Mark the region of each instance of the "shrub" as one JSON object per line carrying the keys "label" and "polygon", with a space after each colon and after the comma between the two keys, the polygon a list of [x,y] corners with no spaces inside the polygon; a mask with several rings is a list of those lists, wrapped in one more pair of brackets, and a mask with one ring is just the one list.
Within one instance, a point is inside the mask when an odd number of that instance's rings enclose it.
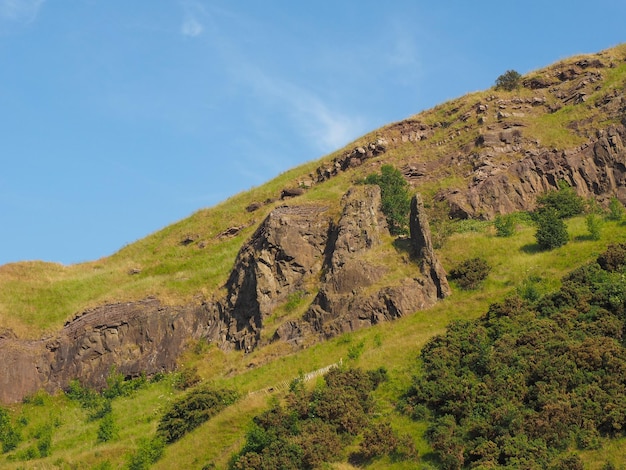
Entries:
{"label": "shrub", "polygon": [[468,290],[477,289],[480,285],[480,283],[486,279],[491,269],[487,261],[482,258],[476,257],[478,258],[467,259],[451,270],[449,274],[450,279],[455,280],[460,288]]}
{"label": "shrub", "polygon": [[514,70],[508,70],[497,78],[495,83],[496,89],[502,89],[507,91],[511,91],[516,89],[520,86],[521,80],[521,74]]}
{"label": "shrub", "polygon": [[597,214],[591,213],[587,215],[585,220],[588,232],[589,232],[589,237],[593,240],[600,240],[601,236],[602,220]]}
{"label": "shrub", "polygon": [[[334,368],[324,376],[325,384],[310,392],[303,387],[294,387],[294,391],[287,396],[285,409],[277,403],[270,409],[255,417],[242,450],[231,459],[230,468],[235,469],[269,468],[296,469],[305,469],[322,468],[324,463],[336,460],[341,454],[342,448],[349,444],[369,423],[369,414],[373,408],[371,393],[388,376],[385,368],[366,372],[356,369],[346,369]],[[410,447],[401,439],[402,447],[396,446],[399,454]]]}
{"label": "shrub", "polygon": [[7,453],[16,448],[22,439],[20,432],[12,423],[8,412],[4,408],[0,407],[0,441],[2,444],[2,452]]}
{"label": "shrub", "polygon": [[198,373],[197,367],[193,367],[185,367],[179,372],[178,372],[174,381],[174,387],[179,390],[185,390],[192,387],[202,381]]}
{"label": "shrub", "polygon": [[386,217],[390,233],[397,235],[408,233],[408,216],[410,208],[410,203],[409,186],[407,182],[400,171],[391,165],[382,165],[381,170],[381,174],[369,174],[365,180],[365,184],[377,184],[381,190],[381,198],[382,210]]}
{"label": "shrub", "polygon": [[537,243],[541,249],[553,249],[565,245],[569,239],[567,228],[565,223],[554,208],[547,208],[542,210],[535,215],[535,219],[537,224],[537,229],[535,236]]}
{"label": "shrub", "polygon": [[601,268],[610,272],[622,271],[626,265],[626,244],[612,244],[607,247],[606,251],[597,258],[597,261]]}
{"label": "shrub", "polygon": [[99,425],[97,436],[97,442],[101,443],[110,441],[114,439],[117,435],[117,427],[114,420],[112,413],[107,413],[102,419]]}
{"label": "shrub", "polygon": [[514,217],[510,214],[505,215],[497,215],[494,220],[494,226],[496,230],[496,235],[499,237],[508,237],[512,236],[515,232],[515,222]]}
{"label": "shrub", "polygon": [[537,199],[538,206],[537,213],[539,213],[543,210],[551,208],[555,210],[560,218],[569,218],[583,213],[585,209],[585,200],[577,194],[571,186],[566,181],[559,181],[559,190],[553,191],[549,191],[539,196]]}
{"label": "shrub", "polygon": [[165,442],[170,443],[174,442],[179,439],[188,432],[194,429],[237,400],[238,395],[234,390],[220,389],[213,389],[205,387],[200,387],[188,393],[183,397],[174,403],[161,419],[158,425],[157,433]]}
{"label": "shrub", "polygon": [[144,438],[140,440],[138,448],[136,451],[128,456],[128,470],[145,470],[162,457],[165,445],[164,441],[158,437],[151,438],[153,439]]}
{"label": "shrub", "polygon": [[620,221],[622,220],[624,213],[624,207],[620,201],[616,197],[612,197],[609,203],[608,210],[609,208],[608,218],[609,220]]}

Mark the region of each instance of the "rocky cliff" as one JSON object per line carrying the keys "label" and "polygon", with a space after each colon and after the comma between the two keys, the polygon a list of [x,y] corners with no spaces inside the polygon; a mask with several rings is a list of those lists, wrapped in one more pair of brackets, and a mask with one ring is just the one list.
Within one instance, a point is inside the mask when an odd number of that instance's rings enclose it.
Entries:
{"label": "rocky cliff", "polygon": [[57,335],[37,341],[24,341],[9,335],[0,338],[0,355],[4,358],[0,367],[0,402],[14,402],[43,388],[51,393],[66,388],[71,380],[78,379],[85,384],[95,388],[103,388],[113,365],[118,372],[130,377],[172,370],[183,347],[190,338],[197,338],[209,332],[211,311],[204,306],[175,308],[163,307],[155,298],[144,301],[103,306],[86,312],[67,324]]}
{"label": "rocky cliff", "polygon": [[304,317],[279,324],[273,340],[300,344],[306,339],[324,338],[402,316],[429,306],[449,293],[444,273],[432,249],[429,230],[422,211],[411,218],[422,222],[411,226],[416,245],[414,276],[389,283],[382,281],[392,268],[376,260],[376,256],[394,250],[384,244],[391,239],[381,210],[380,189],[376,186],[359,186],[351,189],[342,200],[343,213],[337,222],[327,214],[328,207],[308,204],[281,205],[270,213],[240,250],[225,288],[226,295],[214,302],[176,307],[162,306],[157,299],[108,305],[84,312],[66,325],[57,335],[37,341],[23,341],[7,333],[0,337],[0,354],[4,359],[0,367],[0,402],[15,402],[43,388],[50,392],[65,388],[76,378],[89,387],[103,388],[113,365],[118,372],[130,377],[175,369],[177,359],[190,339],[204,338],[224,348],[237,348],[248,352],[259,344],[265,321],[290,295],[321,282],[319,291]]}

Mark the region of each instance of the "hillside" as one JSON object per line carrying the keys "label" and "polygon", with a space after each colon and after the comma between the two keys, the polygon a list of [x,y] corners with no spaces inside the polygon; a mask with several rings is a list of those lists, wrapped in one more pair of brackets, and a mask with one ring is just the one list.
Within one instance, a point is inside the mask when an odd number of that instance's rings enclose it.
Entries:
{"label": "hillside", "polygon": [[[538,197],[566,182],[582,197],[605,209],[613,199],[626,204],[626,45],[592,55],[574,57],[521,77],[520,86],[509,91],[496,88],[462,97],[370,133],[329,156],[286,172],[265,185],[240,194],[125,247],[109,258],[72,266],[33,262],[0,266],[0,349],[6,359],[0,383],[4,402],[17,402],[30,395],[26,404],[11,406],[14,423],[21,419],[22,444],[0,458],[9,469],[40,461],[54,468],[116,468],[126,462],[125,454],[145,445],[138,438],[152,436],[164,409],[182,393],[174,385],[185,373],[239,392],[239,402],[168,447],[155,467],[203,468],[212,462],[221,469],[242,445],[251,419],[267,408],[267,394],[246,394],[269,387],[285,393],[276,385],[339,361],[369,369],[386,366],[389,379],[374,390],[378,415],[389,417],[395,429],[412,436],[420,455],[432,451],[424,437],[425,422],[413,421],[394,410],[400,395],[409,387],[419,349],[453,319],[475,319],[512,292],[532,285],[541,295],[559,288],[561,277],[599,256],[610,244],[626,242],[622,221],[605,221],[600,239],[589,238],[584,215],[567,220],[570,242],[554,251],[540,251],[533,240],[534,227],[527,217],[518,216],[516,234],[507,238],[496,236],[492,220],[499,214],[523,214],[536,208]],[[75,401],[54,392],[69,387],[73,379],[99,389],[111,388],[111,365],[126,378],[180,371],[111,398],[117,432],[115,437],[93,444],[101,423]],[[410,237],[391,236],[380,206],[381,193],[376,186],[357,184],[385,165],[396,167],[419,197],[413,205]],[[454,281],[449,289],[444,273],[472,256],[485,258],[493,269],[479,290],[463,291]],[[411,462],[387,458],[364,462],[370,468],[414,468]],[[582,460],[592,469],[605,464],[592,449],[582,450]],[[26,453],[41,443],[44,427],[51,434],[51,452]],[[619,455],[623,442],[602,436],[613,457]],[[348,451],[344,451],[339,468],[350,468]],[[428,466],[442,464],[431,454]],[[54,396],[42,394],[31,395],[42,387]]]}

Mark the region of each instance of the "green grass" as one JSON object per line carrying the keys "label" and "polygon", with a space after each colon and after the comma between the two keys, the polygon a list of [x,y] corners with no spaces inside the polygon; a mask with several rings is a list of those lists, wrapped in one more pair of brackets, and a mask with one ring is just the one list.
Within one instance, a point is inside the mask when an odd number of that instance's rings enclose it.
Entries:
{"label": "green grass", "polygon": [[[511,238],[498,238],[488,222],[465,221],[454,223],[453,232],[438,252],[447,271],[464,259],[481,256],[494,268],[481,288],[475,291],[461,291],[453,284],[453,295],[431,308],[397,320],[352,333],[297,351],[284,344],[271,344],[245,355],[237,351],[223,351],[213,346],[191,348],[181,359],[181,365],[196,367],[205,381],[238,390],[244,398],[166,449],[163,457],[153,468],[200,468],[211,460],[221,469],[242,443],[251,418],[266,407],[273,396],[247,393],[269,387],[338,361],[365,368],[387,367],[391,380],[376,391],[380,416],[390,417],[395,429],[412,435],[421,456],[431,451],[423,437],[426,424],[412,421],[396,413],[394,405],[416,371],[419,349],[434,335],[442,333],[451,320],[476,318],[486,311],[490,303],[502,299],[528,278],[538,281],[542,291],[558,288],[562,275],[596,257],[609,243],[626,242],[626,229],[620,222],[605,222],[599,241],[588,240],[584,216],[567,221],[571,240],[566,246],[547,252],[537,250],[532,226],[521,222]],[[316,162],[310,162],[281,175],[262,186],[234,196],[213,208],[203,209],[100,260],[69,266],[38,262],[16,263],[0,267],[0,328],[11,328],[21,337],[35,338],[57,330],[69,319],[84,309],[110,302],[141,299],[152,294],[168,304],[179,304],[219,295],[240,248],[268,213],[283,202],[277,199],[282,188],[293,187],[313,173],[317,167],[353,147],[383,137],[400,137],[383,128]],[[166,406],[181,393],[172,387],[172,377],[113,402],[113,414],[120,434],[114,441],[96,444],[97,422],[89,421],[85,411],[62,396],[44,398],[44,406],[29,403],[10,407],[15,420],[22,417],[25,423],[22,431],[25,439],[18,452],[36,444],[35,430],[51,422],[53,426],[52,456],[42,459],[17,463],[0,454],[0,468],[89,468],[108,460],[115,469],[123,465],[127,454],[135,449],[140,439],[152,435]],[[467,95],[421,114],[418,119],[427,124],[444,123],[432,138],[418,142],[396,143],[386,155],[371,160],[361,167],[315,186],[293,202],[327,206],[326,217],[338,218],[340,210],[339,199],[354,182],[375,171],[382,162],[400,166],[407,161],[434,161],[471,144],[477,133],[465,129],[474,123],[461,121],[460,117],[492,94],[498,98],[531,97],[541,91],[519,90],[511,93],[488,91]],[[589,126],[597,125],[593,107],[586,104],[567,106],[550,115],[538,108],[519,120],[524,126],[523,137],[538,138],[545,147],[566,148],[582,143],[581,134],[567,126],[573,121],[589,119]],[[391,267],[385,283],[415,274],[415,266],[406,263],[406,253],[389,239],[376,255],[376,261]],[[316,293],[314,287],[303,298],[290,298],[267,319],[264,340],[269,338],[280,321],[299,316]],[[587,101],[591,104],[609,90],[622,86],[626,75],[626,45],[610,51],[618,66],[604,70],[604,86]],[[441,188],[463,187],[467,181],[464,167],[457,172],[445,167],[432,181],[418,188],[428,201]],[[580,454],[592,469],[609,459],[617,465],[626,465],[625,440],[608,441],[604,450]],[[396,463],[381,459],[368,468],[414,468],[414,464]],[[244,227],[233,238],[219,238],[219,234],[232,227]],[[249,203],[268,201],[258,211],[246,212]],[[344,461],[330,467],[347,469],[354,468]],[[361,354],[348,355],[363,343]],[[193,242],[181,244],[187,238]]]}
{"label": "green grass", "polygon": [[[587,240],[584,216],[567,221],[572,241],[557,250],[542,252],[535,249],[533,226],[520,225],[515,235],[509,238],[496,237],[488,224],[480,224],[472,229],[453,234],[440,252],[444,266],[448,269],[461,260],[474,256],[484,256],[494,268],[481,290],[463,291],[454,288],[452,296],[431,308],[400,319],[348,334],[303,350],[279,356],[273,346],[256,350],[249,354],[222,351],[213,346],[188,351],[183,361],[189,365],[196,365],[205,381],[234,388],[244,395],[241,401],[227,409],[174,444],[167,447],[163,457],[153,468],[170,468],[182,465],[186,468],[199,468],[213,460],[221,469],[241,444],[252,417],[268,406],[271,396],[261,394],[246,396],[248,392],[266,388],[343,359],[344,363],[369,369],[384,366],[389,370],[391,380],[376,391],[380,416],[389,417],[397,430],[412,435],[421,454],[428,454],[429,448],[423,437],[426,424],[412,421],[396,413],[394,407],[400,393],[406,388],[416,370],[419,350],[433,335],[443,332],[450,320],[476,318],[486,311],[489,304],[511,293],[520,282],[531,274],[540,277],[545,285],[554,288],[565,273],[595,257],[610,243],[626,242],[626,231],[620,222],[606,222],[599,241]],[[88,421],[85,411],[62,396],[46,398],[46,407],[28,404],[12,406],[13,416],[25,416],[28,423],[23,432],[26,437],[37,427],[58,418],[60,422],[53,435],[52,455],[44,459],[25,462],[8,462],[5,456],[0,456],[0,468],[17,469],[37,465],[41,468],[88,468],[107,459],[116,468],[124,463],[127,454],[133,450],[140,438],[153,435],[159,418],[169,403],[180,393],[171,386],[172,378],[139,390],[131,397],[114,399],[113,412],[119,431],[118,439],[102,444],[96,444],[97,422]],[[411,468],[408,464],[380,460],[367,468]],[[626,463],[619,452],[624,446],[612,441],[607,446],[618,463]],[[350,348],[363,343],[361,355],[352,360],[348,358]],[[600,454],[586,452],[584,458],[594,463]],[[33,444],[36,440],[31,437],[18,450]],[[333,468],[350,468],[345,461]],[[295,309],[302,306],[294,300]]]}

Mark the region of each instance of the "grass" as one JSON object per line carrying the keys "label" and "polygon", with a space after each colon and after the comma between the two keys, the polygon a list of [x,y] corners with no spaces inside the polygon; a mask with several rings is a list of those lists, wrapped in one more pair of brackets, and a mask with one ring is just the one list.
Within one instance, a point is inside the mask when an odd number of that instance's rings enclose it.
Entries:
{"label": "grass", "polygon": [[[626,242],[626,231],[620,222],[605,222],[600,241],[588,240],[584,216],[567,221],[572,241],[557,250],[542,252],[536,246],[533,226],[520,222],[516,233],[510,238],[498,238],[489,222],[457,221],[438,253],[447,271],[466,258],[483,256],[493,268],[480,290],[462,291],[453,284],[453,295],[430,308],[389,323],[384,323],[299,350],[278,342],[245,354],[237,351],[223,351],[211,345],[195,345],[181,359],[181,367],[196,367],[204,381],[238,390],[244,398],[166,449],[163,457],[153,468],[200,468],[210,461],[222,469],[241,444],[252,417],[281,395],[246,395],[342,360],[347,364],[367,368],[385,366],[391,379],[376,392],[380,416],[389,416],[395,429],[412,435],[421,456],[431,452],[423,436],[426,425],[397,414],[393,405],[418,369],[419,349],[454,319],[474,319],[486,312],[490,303],[502,299],[530,277],[545,291],[555,289],[564,274],[599,255],[609,243]],[[70,266],[38,262],[17,263],[0,266],[0,329],[11,328],[21,337],[36,338],[56,330],[82,310],[108,302],[136,300],[153,294],[168,304],[179,304],[219,295],[240,248],[268,213],[283,202],[277,199],[282,188],[294,187],[314,173],[317,167],[352,148],[380,137],[396,137],[383,128],[316,162],[310,162],[281,175],[262,186],[234,196],[213,208],[205,209],[121,249],[109,258]],[[122,466],[141,438],[152,435],[166,406],[181,393],[172,387],[173,375],[163,381],[148,385],[130,397],[115,399],[112,411],[120,434],[111,442],[96,444],[97,422],[89,421],[85,411],[62,395],[42,398],[44,404],[26,403],[10,407],[13,418],[24,422],[22,432],[25,439],[17,451],[23,451],[37,442],[36,430],[50,423],[53,427],[52,456],[20,463],[0,454],[0,468],[90,468],[108,460],[114,469]],[[427,141],[399,143],[386,154],[310,189],[296,201],[327,206],[326,216],[336,219],[340,212],[339,199],[354,182],[377,170],[382,161],[400,166],[407,161],[433,161],[472,143],[477,135],[461,117],[492,94],[498,98],[531,97],[541,91],[521,90],[511,93],[488,91],[465,96],[423,113],[417,118],[427,124],[444,123]],[[597,124],[593,108],[584,104],[567,106],[549,115],[538,109],[518,119],[524,125],[523,136],[538,138],[544,147],[564,148],[578,145],[583,137],[569,125],[574,121],[590,120],[588,126]],[[372,260],[389,267],[386,284],[416,273],[401,243],[393,245],[390,237]],[[299,317],[316,293],[315,287],[307,288],[307,295],[289,297],[267,320],[263,339],[268,339],[282,320]],[[626,464],[624,439],[607,441],[604,449],[580,453],[589,468],[598,468],[609,459],[618,466]],[[603,70],[605,84],[587,102],[594,103],[609,90],[621,87],[626,76],[626,45],[612,51],[618,66]],[[444,168],[438,179],[418,188],[428,201],[441,188],[464,187],[467,181],[463,173]],[[382,460],[373,462],[368,468],[413,468],[413,464]],[[219,235],[233,226],[241,229],[234,237],[220,239]],[[263,203],[259,210],[248,212],[245,208],[253,202]],[[345,461],[330,466],[337,469],[355,468]]]}
{"label": "grass", "polygon": [[[597,256],[609,243],[626,242],[626,231],[620,222],[606,222],[599,241],[585,240],[586,227],[583,216],[567,221],[572,241],[557,250],[542,252],[534,249],[534,229],[528,225],[519,225],[516,233],[510,238],[496,237],[488,223],[477,224],[470,229],[464,228],[450,236],[440,253],[445,269],[468,257],[484,256],[494,268],[481,290],[461,291],[453,287],[453,295],[431,308],[400,319],[355,332],[278,357],[272,347],[258,349],[249,354],[222,351],[213,346],[191,348],[182,361],[189,366],[197,366],[203,380],[238,390],[244,398],[166,449],[164,456],[153,468],[200,468],[209,461],[222,469],[242,442],[252,417],[268,406],[271,395],[260,394],[247,396],[248,392],[263,389],[342,359],[348,364],[369,369],[384,366],[389,370],[391,380],[376,391],[380,415],[391,417],[393,426],[400,431],[412,435],[421,454],[428,454],[429,448],[423,437],[426,424],[411,421],[395,412],[395,402],[418,368],[418,351],[433,335],[442,333],[449,322],[455,319],[472,319],[482,315],[491,303],[514,291],[516,285],[531,274],[540,277],[545,286],[558,287],[560,277],[575,267]],[[29,468],[30,463],[41,468],[88,468],[107,460],[116,468],[125,462],[126,455],[134,449],[140,438],[152,435],[161,415],[170,402],[181,393],[172,388],[172,376],[166,380],[151,384],[129,397],[115,399],[112,410],[119,430],[118,439],[102,444],[96,444],[97,422],[89,422],[84,410],[63,396],[45,397],[45,405],[24,404],[11,407],[14,418],[24,416],[27,423],[23,431],[24,436],[31,436],[34,429],[58,418],[60,424],[54,428],[52,455],[44,459],[22,462],[9,462],[4,455],[0,456],[0,468]],[[616,463],[625,464],[622,441],[609,441],[607,447]],[[412,468],[408,464],[379,460],[367,468]],[[283,309],[300,309],[302,298],[288,300]],[[601,453],[586,452],[582,457],[591,463],[603,458]],[[348,358],[350,349],[362,344],[362,351],[353,359]],[[30,437],[18,450],[31,446],[36,440]],[[331,468],[351,468],[346,461]]]}

